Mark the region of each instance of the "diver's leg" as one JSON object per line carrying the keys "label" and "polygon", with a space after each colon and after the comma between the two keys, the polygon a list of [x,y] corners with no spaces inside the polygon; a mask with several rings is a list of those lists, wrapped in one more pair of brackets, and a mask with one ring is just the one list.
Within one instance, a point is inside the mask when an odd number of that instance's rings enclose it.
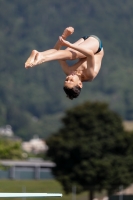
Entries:
{"label": "diver's leg", "polygon": [[36,57],[39,53],[41,57],[43,57],[47,55],[48,54],[49,54],[53,53],[57,51],[56,49],[51,49],[41,52],[36,51],[38,50],[34,50],[32,51],[30,56],[27,60],[25,64],[25,68],[29,68],[34,66],[34,64],[36,61]]}
{"label": "diver's leg", "polygon": [[[25,64],[25,68],[29,68],[42,63],[46,55],[53,53],[60,49],[62,45],[61,44],[59,38],[55,45],[53,49],[48,50],[41,52],[36,51],[38,50],[33,50],[31,53],[30,57],[27,60]],[[72,27],[68,27],[63,31],[62,36],[65,39],[72,34],[73,34],[74,30],[74,28]]]}
{"label": "diver's leg", "polygon": [[79,45],[70,43],[70,42],[65,40],[61,37],[60,36],[60,40],[63,46],[66,46],[77,51],[78,51],[86,56],[89,56],[92,52],[94,55],[97,51],[99,47],[99,43],[98,40],[92,37],[90,37],[80,44]]}
{"label": "diver's leg", "polygon": [[53,53],[49,54],[45,56],[41,56],[43,55],[39,52],[39,54],[38,52],[35,58],[36,61],[35,64],[36,65],[46,62],[50,61],[59,60],[73,60],[86,57],[83,53],[80,52],[69,48],[69,50],[65,49],[67,50],[59,50]]}

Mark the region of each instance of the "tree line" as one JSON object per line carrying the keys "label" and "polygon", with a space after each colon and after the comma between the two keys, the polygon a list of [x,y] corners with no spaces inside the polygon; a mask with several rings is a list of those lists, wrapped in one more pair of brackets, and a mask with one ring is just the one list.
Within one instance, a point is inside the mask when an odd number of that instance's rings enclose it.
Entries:
{"label": "tree line", "polygon": [[[99,100],[109,103],[110,107],[125,119],[132,120],[133,116],[132,106],[133,108],[132,78],[133,74],[132,61],[133,48],[132,47],[132,32],[130,31],[132,26],[132,14],[133,2],[129,0],[125,2],[120,0],[116,1],[106,2],[104,0],[88,1],[86,6],[86,1],[71,1],[71,2],[56,0],[54,2],[41,0],[38,2],[34,0],[13,1],[5,0],[0,0],[0,22],[1,26],[0,33],[0,116],[0,126],[10,124],[16,135],[26,140],[30,139],[35,133],[42,137],[47,138],[54,130],[60,128],[60,119],[66,109],[88,100],[92,101]],[[100,37],[103,43],[105,54],[100,72],[96,79],[92,82],[84,85],[82,93],[79,98],[74,101],[69,101],[66,97],[62,89],[64,79],[64,75],[57,62],[46,63],[29,70],[24,70],[24,63],[30,54],[31,50],[36,49],[42,51],[53,47],[58,37],[67,26],[73,26],[75,30],[74,34],[68,39],[72,42],[74,42],[84,35],[94,34]]]}

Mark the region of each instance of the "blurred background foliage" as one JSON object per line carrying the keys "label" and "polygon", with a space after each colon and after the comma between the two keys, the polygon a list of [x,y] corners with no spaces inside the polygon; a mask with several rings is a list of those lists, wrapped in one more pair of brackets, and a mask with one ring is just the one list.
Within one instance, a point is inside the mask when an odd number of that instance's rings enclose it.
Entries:
{"label": "blurred background foliage", "polygon": [[62,184],[63,188],[66,193],[71,193],[71,189],[73,185],[76,185],[76,189],[77,193],[85,191],[89,191],[89,200],[94,199],[94,193],[97,191],[102,191],[106,189],[108,195],[116,194],[114,193],[119,190],[120,185],[123,185],[123,189],[130,185],[133,181],[133,168],[132,170],[133,162],[132,156],[133,154],[133,134],[129,133],[124,130],[122,121],[119,115],[113,111],[109,109],[107,104],[103,103],[95,102],[92,103],[88,101],[81,105],[76,106],[72,109],[66,111],[65,115],[62,119],[63,125],[61,129],[57,132],[49,137],[46,141],[49,148],[47,152],[47,156],[49,156],[56,165],[52,170],[53,173],[57,180]]}
{"label": "blurred background foliage", "polygon": [[[0,126],[10,124],[15,134],[25,140],[30,138],[37,133],[40,137],[47,138],[52,132],[57,130],[61,125],[60,120],[65,110],[74,106],[87,100],[94,101],[103,101],[108,103],[111,109],[115,111],[125,120],[133,120],[133,100],[132,83],[133,71],[132,62],[133,48],[132,41],[133,37],[132,32],[133,20],[132,16],[133,2],[129,0],[108,1],[104,0],[87,1],[83,0],[72,1],[62,0],[47,1],[41,0],[37,1],[33,0],[26,1],[8,0],[1,0],[0,3],[0,62]],[[46,50],[53,47],[58,37],[67,26],[73,26],[76,32],[68,39],[72,42],[74,42],[84,35],[93,34],[97,35],[101,38],[105,50],[105,54],[100,73],[92,83],[85,83],[83,89],[79,98],[75,100],[71,101],[67,99],[62,89],[63,83],[65,77],[57,61],[43,64],[32,69],[26,70],[24,64],[30,54],[31,50],[36,49],[40,51]]]}

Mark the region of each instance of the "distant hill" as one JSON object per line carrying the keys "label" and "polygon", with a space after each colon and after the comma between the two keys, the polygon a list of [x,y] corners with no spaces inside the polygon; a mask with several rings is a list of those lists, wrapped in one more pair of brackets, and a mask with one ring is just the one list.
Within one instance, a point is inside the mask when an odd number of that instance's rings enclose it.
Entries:
{"label": "distant hill", "polygon": [[[45,1],[41,0],[37,1],[33,0],[25,1],[27,0],[19,1],[15,0],[11,1],[7,0],[0,0],[0,22],[1,26],[0,33],[0,108],[0,126],[10,124],[15,134],[25,139],[30,139],[35,133],[42,137],[46,137],[51,134],[61,126],[60,119],[65,110],[85,101],[103,101],[108,102],[111,108],[122,116],[123,120],[133,120],[133,91],[132,87],[133,81],[133,68],[132,63],[133,47],[132,42],[133,38],[132,29],[132,19],[133,1],[129,0],[125,1],[121,0],[115,1],[107,1],[103,0],[87,1],[83,0],[71,1],[63,0]],[[72,42],[87,34],[94,34],[99,36],[102,40],[105,52],[102,68],[96,79],[90,83],[85,83],[83,89],[79,98],[75,100],[71,101],[67,99],[62,89],[63,82],[65,76],[61,70],[58,62],[45,63],[35,68],[27,70],[24,68],[24,64],[32,49],[37,49],[42,51],[53,47],[58,37],[67,26],[73,26],[76,32],[68,39]]]}

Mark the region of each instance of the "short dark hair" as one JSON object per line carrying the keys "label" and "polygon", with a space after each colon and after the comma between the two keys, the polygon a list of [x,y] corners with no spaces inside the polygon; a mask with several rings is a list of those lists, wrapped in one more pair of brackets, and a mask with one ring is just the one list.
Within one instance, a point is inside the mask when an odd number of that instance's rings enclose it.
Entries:
{"label": "short dark hair", "polygon": [[72,100],[73,98],[77,98],[79,95],[81,91],[81,87],[80,87],[77,85],[72,88],[69,88],[65,86],[63,88],[65,92],[66,93],[68,98]]}

